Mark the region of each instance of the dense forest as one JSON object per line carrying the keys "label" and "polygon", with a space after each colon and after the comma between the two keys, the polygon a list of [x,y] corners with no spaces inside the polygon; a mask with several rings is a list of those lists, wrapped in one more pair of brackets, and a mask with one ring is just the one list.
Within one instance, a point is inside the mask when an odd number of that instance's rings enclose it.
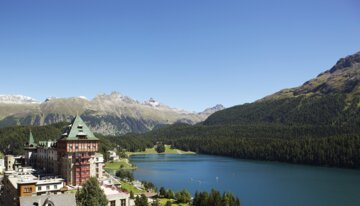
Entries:
{"label": "dense forest", "polygon": [[23,154],[24,150],[23,149],[24,145],[28,140],[30,130],[33,134],[34,138],[36,142],[44,140],[55,140],[60,137],[64,128],[69,123],[57,123],[52,125],[44,126],[12,126],[0,129],[0,152],[7,154]]}
{"label": "dense forest", "polygon": [[139,138],[150,139],[154,142],[161,141],[183,150],[190,150],[198,153],[229,156],[238,158],[247,159],[264,160],[317,165],[352,168],[360,168],[360,138],[359,131],[353,130],[353,131],[342,128],[319,126],[320,127],[302,126],[264,125],[218,126],[208,126],[200,125],[192,126],[180,124],[147,133],[139,136]]}
{"label": "dense forest", "polygon": [[360,53],[339,60],[333,68],[322,73],[312,80],[305,82],[302,86],[290,89],[286,89],[252,103],[232,107],[215,113],[202,123],[194,126],[178,124],[155,130],[138,136],[154,141],[160,141],[184,150],[190,150],[200,153],[229,156],[238,158],[318,165],[351,168],[360,168]]}
{"label": "dense forest", "polygon": [[[106,151],[115,147],[132,151],[142,151],[161,142],[183,150],[191,150],[199,153],[229,156],[238,158],[275,161],[352,168],[360,168],[360,114],[358,104],[359,100],[355,98],[349,103],[343,94],[322,96],[289,98],[261,101],[232,108],[218,112],[208,118],[204,123],[196,125],[176,124],[158,129],[142,134],[128,134],[124,136],[107,136],[95,134],[101,140],[100,152],[106,155]],[[30,129],[36,141],[47,140],[56,140],[62,132],[67,123],[58,123],[53,125],[43,126],[14,126],[0,129],[0,152],[18,154],[23,153],[23,145],[27,141]]]}
{"label": "dense forest", "polygon": [[[190,150],[198,153],[229,156],[239,158],[248,159],[278,161],[286,162],[352,168],[360,168],[360,131],[355,127],[317,126],[303,125],[263,124],[221,125],[198,125],[192,126],[184,124],[178,124],[155,130],[151,132],[143,134],[128,134],[124,136],[107,136],[96,134],[100,141],[100,152],[106,155],[106,151],[115,147],[119,149],[125,149],[129,151],[142,151],[161,142],[183,150]],[[29,132],[31,130],[36,141],[47,140],[56,140],[62,132],[67,123],[58,123],[47,126],[15,126],[0,129],[0,151],[6,154],[22,154],[24,145],[28,138]]]}
{"label": "dense forest", "polygon": [[[30,130],[34,137],[35,142],[47,140],[57,140],[63,132],[66,127],[69,123],[63,122],[45,126],[13,126],[4,128],[0,128],[0,153],[17,155],[24,154],[24,144],[28,141],[29,135]],[[146,148],[154,146],[150,139],[145,139],[136,135],[129,135],[122,137],[110,136],[106,136],[99,134],[95,134],[100,140],[100,152],[104,154],[110,149],[117,147],[120,149],[125,149],[129,151],[142,151]]]}
{"label": "dense forest", "polygon": [[265,101],[260,101],[231,108],[218,112],[209,117],[204,123],[192,126],[184,124],[177,124],[136,136],[146,139],[151,139],[153,143],[160,141],[180,149],[194,151],[199,153],[229,156],[238,158],[318,165],[351,168],[360,168],[360,110],[358,105],[359,99],[354,97],[351,101],[344,95],[340,94],[329,95],[303,96],[291,98],[273,99]]}

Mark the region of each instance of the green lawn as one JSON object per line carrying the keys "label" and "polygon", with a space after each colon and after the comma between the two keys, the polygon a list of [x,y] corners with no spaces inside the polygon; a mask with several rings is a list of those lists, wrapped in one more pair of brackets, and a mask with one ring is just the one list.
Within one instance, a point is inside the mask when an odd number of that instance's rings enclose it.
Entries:
{"label": "green lawn", "polygon": [[136,167],[132,166],[128,161],[128,159],[119,159],[121,160],[114,161],[110,161],[105,163],[105,167],[103,168],[112,170],[127,169],[136,169]]}
{"label": "green lawn", "polygon": [[121,181],[121,188],[128,191],[128,192],[133,191],[134,194],[138,194],[142,192],[142,191],[138,189],[131,184],[127,182]]}
{"label": "green lawn", "polygon": [[[160,154],[196,154],[193,152],[188,151],[184,151],[177,149],[171,149],[171,146],[169,145],[165,145],[165,152]],[[130,156],[130,155],[145,154],[158,154],[155,149],[155,147],[151,148],[147,148],[144,152],[126,152],[126,154]]]}
{"label": "green lawn", "polygon": [[184,206],[189,206],[189,204],[179,204],[175,203],[175,200],[174,199],[160,198],[159,197],[159,201],[161,206],[165,206],[166,202],[168,201],[172,201],[172,206],[181,206],[179,205]]}

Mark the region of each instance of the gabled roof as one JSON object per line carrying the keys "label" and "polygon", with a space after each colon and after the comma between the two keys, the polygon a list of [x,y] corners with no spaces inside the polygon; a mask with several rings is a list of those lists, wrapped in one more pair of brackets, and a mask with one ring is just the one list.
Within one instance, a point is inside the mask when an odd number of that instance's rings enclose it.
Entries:
{"label": "gabled roof", "polygon": [[63,140],[99,140],[99,139],[95,137],[95,136],[90,130],[78,114],[73,120],[70,125],[66,128],[60,139]]}

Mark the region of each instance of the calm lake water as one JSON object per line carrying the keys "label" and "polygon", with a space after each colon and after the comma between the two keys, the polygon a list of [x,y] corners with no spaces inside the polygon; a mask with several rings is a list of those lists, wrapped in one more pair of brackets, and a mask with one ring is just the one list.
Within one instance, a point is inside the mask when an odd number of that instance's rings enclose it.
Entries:
{"label": "calm lake water", "polygon": [[130,158],[131,162],[136,164],[138,168],[134,173],[136,179],[151,181],[158,187],[164,186],[173,190],[178,191],[184,188],[188,189],[192,194],[196,191],[209,191],[212,187],[222,191],[232,192],[240,198],[242,205],[249,206],[318,206],[322,205],[327,206],[360,206],[360,170],[339,169],[268,162],[242,160],[225,157],[202,155],[175,155],[159,154],[157,155],[135,155]]}

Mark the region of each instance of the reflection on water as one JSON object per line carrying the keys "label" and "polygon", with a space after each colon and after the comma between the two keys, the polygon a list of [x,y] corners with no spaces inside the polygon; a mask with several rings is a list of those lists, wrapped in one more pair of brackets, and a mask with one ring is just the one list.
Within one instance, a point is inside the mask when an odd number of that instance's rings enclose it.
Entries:
{"label": "reflection on water", "polygon": [[270,206],[307,205],[326,205],[330,206],[334,205],[360,205],[360,170],[354,170],[318,167],[268,162],[240,160],[226,157],[203,155],[194,155],[161,154],[157,155],[137,155],[131,156],[131,161],[136,164],[138,168],[134,173],[137,179],[154,182],[158,187],[163,186],[177,191],[185,188],[189,190],[193,193],[197,191],[210,190],[212,187],[222,191],[232,192],[238,196],[244,205],[250,205],[259,206],[266,205]]}

